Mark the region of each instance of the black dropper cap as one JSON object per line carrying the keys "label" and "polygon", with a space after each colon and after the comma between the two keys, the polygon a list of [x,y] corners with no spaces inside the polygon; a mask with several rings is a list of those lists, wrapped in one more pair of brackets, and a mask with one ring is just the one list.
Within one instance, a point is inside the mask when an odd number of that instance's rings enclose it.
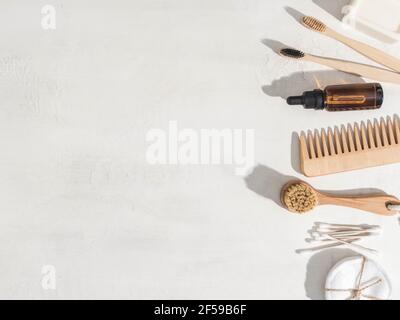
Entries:
{"label": "black dropper cap", "polygon": [[307,109],[318,109],[320,110],[325,108],[325,96],[323,91],[318,89],[316,89],[316,90],[304,92],[302,96],[292,96],[287,98],[287,103],[290,105],[302,105]]}

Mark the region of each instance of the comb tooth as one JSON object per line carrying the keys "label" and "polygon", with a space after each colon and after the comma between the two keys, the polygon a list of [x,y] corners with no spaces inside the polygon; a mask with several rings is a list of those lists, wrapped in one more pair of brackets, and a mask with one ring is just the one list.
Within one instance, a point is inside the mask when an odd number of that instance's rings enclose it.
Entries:
{"label": "comb tooth", "polygon": [[374,136],[374,132],[373,127],[371,121],[368,120],[367,125],[367,130],[369,145],[370,148],[372,149],[376,147]]}
{"label": "comb tooth", "polygon": [[382,117],[380,123],[380,130],[382,134],[382,145],[384,146],[388,146],[390,145],[390,141],[389,140],[387,126],[385,121]]}
{"label": "comb tooth", "polygon": [[334,145],[334,140],[333,133],[331,128],[328,128],[328,144],[331,156],[332,155],[333,155],[337,154],[337,150],[336,152]]}
{"label": "comb tooth", "polygon": [[367,137],[367,132],[366,126],[364,122],[361,122],[361,141],[363,148],[363,150],[369,149],[370,148]]}
{"label": "comb tooth", "polygon": [[347,133],[344,126],[342,126],[341,129],[341,138],[343,149],[343,153],[348,153],[349,151],[349,149],[347,139]]}
{"label": "comb tooth", "polygon": [[301,157],[304,159],[308,158],[309,160],[310,158],[310,156],[308,151],[307,142],[306,136],[304,132],[302,132],[300,136],[300,147]]}
{"label": "comb tooth", "polygon": [[341,141],[340,142],[341,138],[340,135],[339,130],[336,126],[334,129],[334,139],[335,147],[338,155],[343,153]]}
{"label": "comb tooth", "polygon": [[354,152],[356,150],[355,147],[353,135],[354,135],[353,130],[353,129],[350,124],[347,127],[347,132],[348,144],[349,152]]}
{"label": "comb tooth", "polygon": [[399,120],[398,116],[394,116],[393,120],[394,122],[393,126],[395,138],[396,144],[398,144],[400,143],[399,138],[400,140],[400,130],[399,126],[400,128]]}
{"label": "comb tooth", "polygon": [[326,156],[331,155],[331,154],[328,148],[327,137],[325,129],[322,129],[321,132],[321,139],[323,155]]}
{"label": "comb tooth", "polygon": [[309,132],[308,135],[308,141],[309,149],[310,159],[312,159],[316,158],[315,150],[314,145],[314,141],[313,136],[311,132]]}
{"label": "comb tooth", "polygon": [[375,118],[373,126],[375,139],[375,144],[377,148],[383,147],[382,146],[382,138],[380,130],[380,127],[378,122]]}
{"label": "comb tooth", "polygon": [[358,123],[355,123],[354,128],[354,135],[355,147],[356,151],[360,151],[364,148],[362,148],[362,143],[360,133],[360,129]]}
{"label": "comb tooth", "polygon": [[321,148],[321,138],[318,130],[315,130],[314,135],[315,146],[316,156],[317,158],[321,158],[323,156]]}
{"label": "comb tooth", "polygon": [[392,145],[396,143],[395,141],[393,128],[393,124],[392,119],[388,116],[386,120],[386,124],[388,135],[390,145]]}

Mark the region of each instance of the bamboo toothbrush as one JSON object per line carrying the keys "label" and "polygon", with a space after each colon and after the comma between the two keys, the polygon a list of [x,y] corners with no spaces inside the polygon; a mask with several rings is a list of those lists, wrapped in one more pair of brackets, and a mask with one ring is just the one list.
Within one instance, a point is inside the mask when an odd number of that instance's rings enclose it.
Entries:
{"label": "bamboo toothbrush", "polygon": [[358,75],[366,78],[373,79],[377,81],[400,84],[400,74],[386,69],[371,66],[348,61],[330,58],[326,58],[304,53],[304,52],[295,49],[289,48],[285,48],[280,50],[281,55],[289,58],[302,60],[309,61],[323,65],[342,71]]}
{"label": "bamboo toothbrush", "polygon": [[339,33],[328,27],[321,21],[313,17],[308,16],[304,16],[302,20],[303,25],[310,29],[315,31],[326,35],[346,45],[367,57],[395,71],[400,72],[400,60],[380,50],[359,41],[354,40]]}

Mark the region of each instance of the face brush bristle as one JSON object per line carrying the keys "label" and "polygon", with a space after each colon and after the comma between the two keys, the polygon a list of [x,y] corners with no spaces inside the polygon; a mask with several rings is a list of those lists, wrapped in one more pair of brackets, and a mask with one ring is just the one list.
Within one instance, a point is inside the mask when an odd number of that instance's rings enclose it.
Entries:
{"label": "face brush bristle", "polygon": [[317,19],[314,18],[309,16],[304,16],[302,20],[304,25],[309,28],[316,31],[321,32],[325,32],[327,28],[325,24]]}
{"label": "face brush bristle", "polygon": [[301,182],[295,182],[284,187],[282,194],[282,201],[285,205],[289,211],[301,214],[305,213],[314,209],[318,204],[318,200],[317,195],[311,187],[305,183]]}
{"label": "face brush bristle", "polygon": [[297,59],[300,59],[304,57],[305,56],[304,52],[295,49],[289,48],[285,48],[280,50],[280,54],[286,57]]}

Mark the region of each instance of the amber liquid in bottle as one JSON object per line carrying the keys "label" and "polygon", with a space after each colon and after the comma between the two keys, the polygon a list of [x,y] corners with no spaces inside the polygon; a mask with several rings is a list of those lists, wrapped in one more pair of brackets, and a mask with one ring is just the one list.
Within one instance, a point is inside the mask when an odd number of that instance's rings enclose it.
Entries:
{"label": "amber liquid in bottle", "polygon": [[360,84],[349,84],[328,86],[323,90],[305,91],[302,96],[294,96],[287,99],[288,104],[293,105],[302,105],[308,109],[325,109],[328,111],[338,111],[361,110],[377,109],[380,108],[383,102],[383,90],[380,84],[376,83],[364,83]]}

